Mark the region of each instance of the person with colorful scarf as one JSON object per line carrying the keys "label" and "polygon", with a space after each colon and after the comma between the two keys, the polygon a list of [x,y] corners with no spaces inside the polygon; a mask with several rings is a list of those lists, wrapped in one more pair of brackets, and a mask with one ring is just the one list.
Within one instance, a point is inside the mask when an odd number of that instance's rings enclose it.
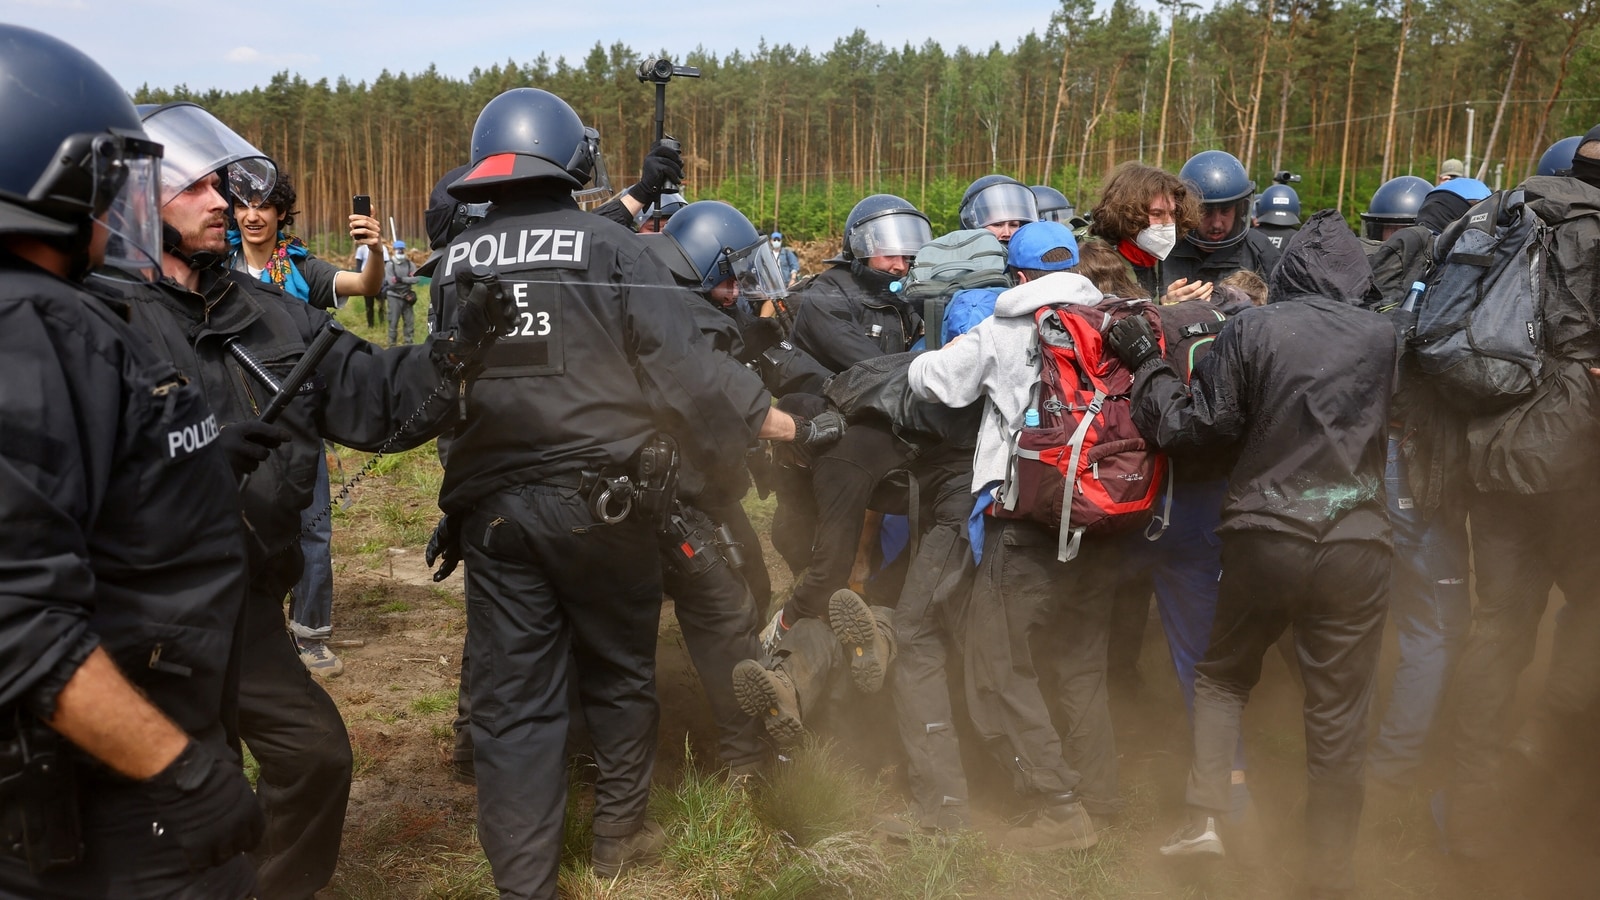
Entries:
{"label": "person with colorful scarf", "polygon": [[[321,309],[337,308],[342,297],[380,294],[383,285],[384,257],[380,225],[373,216],[350,215],[349,232],[355,243],[369,247],[366,265],[360,272],[344,271],[311,253],[304,243],[289,230],[295,220],[297,193],[286,173],[279,169],[274,187],[264,196],[232,197],[235,225],[228,233],[233,266]],[[290,627],[302,662],[317,677],[330,678],[342,674],[343,662],[326,647],[331,634],[332,580],[330,494],[326,457],[320,460],[312,504],[302,511],[304,571],[291,596]]]}
{"label": "person with colorful scarf", "polygon": [[235,228],[229,232],[234,268],[240,269],[322,309],[336,308],[344,297],[381,294],[384,274],[382,236],[378,220],[369,215],[351,214],[348,219],[351,240],[372,249],[361,272],[349,272],[315,256],[290,229],[296,215],[297,192],[285,173],[279,170],[278,180],[266,196],[233,197]]}

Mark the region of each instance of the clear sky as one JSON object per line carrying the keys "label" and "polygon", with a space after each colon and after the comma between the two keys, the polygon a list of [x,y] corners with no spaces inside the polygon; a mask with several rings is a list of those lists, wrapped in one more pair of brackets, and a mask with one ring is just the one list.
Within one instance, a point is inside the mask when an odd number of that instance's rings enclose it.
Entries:
{"label": "clear sky", "polygon": [[997,41],[1008,49],[1030,30],[1044,33],[1056,0],[1007,0],[998,4],[965,0],[804,0],[760,3],[723,0],[589,3],[540,0],[460,0],[365,2],[322,0],[246,4],[185,0],[0,0],[0,20],[36,28],[70,42],[100,62],[130,91],[140,86],[238,90],[266,84],[274,73],[287,69],[313,81],[323,77],[370,81],[383,70],[417,72],[433,62],[444,75],[459,77],[511,58],[524,63],[544,53],[578,66],[597,40],[608,47],[618,40],[642,55],[665,49],[679,60],[698,45],[723,57],[733,50],[752,51],[760,40],[823,52],[856,28],[891,47],[933,39],[946,48],[986,48]]}

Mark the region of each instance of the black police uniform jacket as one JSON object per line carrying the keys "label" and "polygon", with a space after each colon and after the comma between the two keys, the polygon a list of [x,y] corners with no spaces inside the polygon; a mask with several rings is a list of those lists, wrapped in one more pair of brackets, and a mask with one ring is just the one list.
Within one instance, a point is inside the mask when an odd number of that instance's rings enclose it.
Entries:
{"label": "black police uniform jacket", "polygon": [[1244,239],[1229,247],[1222,248],[1207,254],[1186,238],[1180,239],[1167,258],[1162,262],[1160,276],[1166,283],[1160,286],[1163,293],[1171,283],[1183,277],[1191,284],[1197,281],[1216,282],[1238,271],[1246,269],[1254,271],[1265,279],[1270,277],[1282,254],[1265,235],[1252,228],[1246,231]]}
{"label": "black police uniform jacket", "polygon": [[456,276],[473,268],[496,272],[517,306],[511,329],[483,356],[484,367],[469,388],[465,421],[457,424],[441,494],[441,508],[451,516],[468,511],[481,498],[509,486],[570,477],[581,471],[621,471],[657,431],[676,435],[685,454],[710,470],[739,465],[768,411],[751,400],[749,381],[730,382],[712,347],[700,335],[671,274],[637,234],[613,222],[582,211],[565,196],[524,197],[496,204],[488,216],[465,231],[446,249],[434,282],[442,294],[453,294]]}
{"label": "black police uniform jacket", "polygon": [[841,372],[862,361],[884,355],[905,352],[920,333],[922,323],[917,314],[896,301],[886,287],[854,274],[849,264],[836,264],[818,275],[799,295],[791,342],[833,372]]}
{"label": "black police uniform jacket", "polygon": [[[126,678],[189,735],[223,755],[226,743],[223,720],[233,706],[226,675],[244,591],[246,566],[236,483],[215,442],[219,424],[198,388],[126,324],[127,307],[93,295],[27,263],[0,253],[0,490],[0,722],[7,732],[18,709],[48,719],[62,687],[97,645],[107,651]],[[95,766],[87,766],[81,788],[86,835],[105,827],[118,811],[151,814],[138,786]]]}
{"label": "black police uniform jacket", "polygon": [[1388,414],[1396,354],[1394,329],[1384,317],[1358,307],[1371,279],[1357,238],[1334,216],[1314,218],[1291,243],[1271,284],[1272,302],[1230,318],[1187,386],[1167,363],[1155,358],[1139,368],[1133,393],[1135,421],[1143,435],[1182,462],[1184,454],[1240,443],[1218,532],[1267,530],[1317,542],[1365,540],[1388,543],[1390,533],[1384,493]]}
{"label": "black police uniform jacket", "polygon": [[[289,404],[278,422],[295,436],[277,448],[251,475],[242,496],[246,517],[259,544],[255,548],[270,557],[295,545],[301,529],[300,512],[311,503],[323,438],[360,450],[375,451],[393,438],[386,449],[397,452],[420,444],[445,426],[455,410],[456,386],[439,375],[424,344],[383,350],[347,332],[338,339],[301,395]],[[249,373],[226,347],[233,337],[281,381],[299,359],[329,314],[248,275],[220,266],[202,269],[197,293],[167,278],[155,285],[126,290],[133,303],[133,324],[165,358],[199,385],[222,425],[256,417],[273,393]],[[408,421],[410,426],[403,434],[395,434]]]}

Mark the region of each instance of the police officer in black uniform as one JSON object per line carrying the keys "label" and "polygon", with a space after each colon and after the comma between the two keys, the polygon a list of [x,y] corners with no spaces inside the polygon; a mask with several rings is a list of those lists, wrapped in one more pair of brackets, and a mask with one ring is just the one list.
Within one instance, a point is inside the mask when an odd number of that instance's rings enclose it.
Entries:
{"label": "police officer in black uniform", "polygon": [[1297,193],[1288,183],[1279,183],[1265,189],[1256,200],[1253,228],[1266,237],[1271,244],[1281,252],[1288,240],[1301,226],[1301,204]]}
{"label": "police officer in black uniform", "polygon": [[737,465],[754,437],[793,434],[794,421],[752,408],[735,395],[689,317],[665,266],[628,229],[578,210],[569,193],[588,179],[593,160],[578,117],[560,97],[525,87],[495,97],[482,111],[473,131],[471,169],[450,191],[463,202],[493,202],[485,218],[458,235],[436,270],[436,284],[462,298],[456,339],[470,343],[486,326],[473,312],[475,295],[503,293],[516,304],[510,321],[486,323],[503,337],[485,356],[450,451],[439,505],[460,527],[467,593],[474,759],[479,788],[479,834],[503,897],[555,897],[565,808],[568,687],[573,679],[593,740],[597,767],[592,856],[597,873],[608,877],[656,856],[663,835],[646,817],[659,713],[654,686],[654,660],[662,587],[659,555],[640,548],[654,548],[666,481],[660,428],[681,438],[680,453],[710,468]]}
{"label": "police officer in black uniform", "polygon": [[1180,239],[1163,264],[1163,276],[1171,283],[1184,278],[1186,283],[1214,283],[1241,269],[1249,269],[1267,279],[1282,253],[1266,236],[1250,227],[1254,186],[1238,159],[1224,151],[1210,150],[1197,154],[1185,163],[1178,176],[1198,194],[1201,206],[1200,225]]}
{"label": "police officer in black uniform", "polygon": [[[301,512],[311,504],[324,439],[367,451],[405,449],[426,439],[456,411],[454,379],[442,381],[425,345],[382,350],[342,330],[302,397],[290,402],[276,426],[262,426],[256,418],[276,392],[265,378],[284,379],[329,318],[329,314],[225,265],[227,193],[245,196],[268,193],[276,169],[260,152],[197,105],[178,102],[146,112],[144,126],[168,148],[161,169],[164,279],[127,294],[133,305],[132,323],[201,390],[228,433],[251,439],[226,442],[227,448],[259,464],[240,494],[253,539],[250,580],[244,614],[240,691],[240,731],[260,766],[258,789],[267,819],[266,838],[254,857],[265,897],[308,898],[332,880],[353,772],[348,735],[335,703],[302,664],[284,627],[283,597],[301,576]],[[394,434],[409,419],[410,429]]]}
{"label": "police officer in black uniform", "polygon": [[0,257],[0,513],[0,835],[0,895],[31,898],[255,897],[255,876],[244,854],[262,835],[262,813],[242,772],[231,720],[235,669],[231,656],[246,577],[236,485],[218,448],[218,426],[198,387],[158,358],[126,324],[127,308],[89,295],[76,282],[107,258],[152,274],[159,249],[154,178],[160,147],[148,141],[134,109],[115,80],[89,58],[54,38],[15,25],[0,29]]}

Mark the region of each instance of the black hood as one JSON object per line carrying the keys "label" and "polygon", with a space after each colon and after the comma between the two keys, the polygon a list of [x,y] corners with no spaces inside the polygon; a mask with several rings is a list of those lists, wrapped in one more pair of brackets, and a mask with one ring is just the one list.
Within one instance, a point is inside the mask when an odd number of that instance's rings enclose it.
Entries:
{"label": "black hood", "polygon": [[1361,243],[1336,210],[1325,209],[1315,214],[1288,242],[1281,258],[1269,280],[1269,304],[1318,296],[1359,306],[1373,286],[1372,272]]}

